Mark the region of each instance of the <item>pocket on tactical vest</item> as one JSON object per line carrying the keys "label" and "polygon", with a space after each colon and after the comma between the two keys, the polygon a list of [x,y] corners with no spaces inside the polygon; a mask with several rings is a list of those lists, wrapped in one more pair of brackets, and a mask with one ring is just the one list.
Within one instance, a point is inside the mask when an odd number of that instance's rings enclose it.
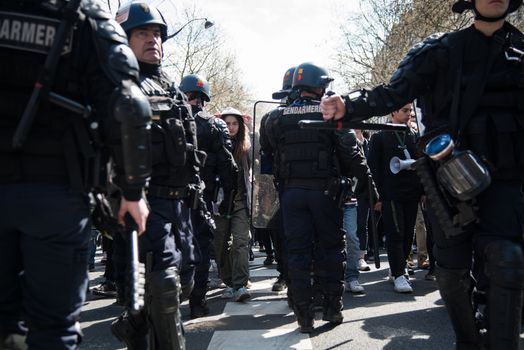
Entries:
{"label": "pocket on tactical vest", "polygon": [[186,135],[184,127],[182,120],[175,118],[170,118],[165,120],[164,124],[165,132],[165,150],[167,154],[169,163],[173,166],[184,166],[187,161],[187,148]]}

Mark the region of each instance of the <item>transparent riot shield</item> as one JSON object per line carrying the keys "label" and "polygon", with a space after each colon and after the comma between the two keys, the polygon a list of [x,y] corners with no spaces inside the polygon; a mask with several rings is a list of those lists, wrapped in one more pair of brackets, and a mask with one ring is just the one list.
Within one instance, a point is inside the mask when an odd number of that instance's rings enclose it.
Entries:
{"label": "transparent riot shield", "polygon": [[253,117],[253,135],[252,154],[251,158],[252,162],[251,166],[252,172],[251,182],[252,190],[251,213],[251,223],[254,228],[267,228],[270,220],[278,210],[279,206],[279,201],[277,193],[274,186],[273,175],[264,170],[269,165],[263,163],[268,161],[262,158],[260,152],[260,123],[263,115],[281,104],[279,101],[258,101],[254,104]]}

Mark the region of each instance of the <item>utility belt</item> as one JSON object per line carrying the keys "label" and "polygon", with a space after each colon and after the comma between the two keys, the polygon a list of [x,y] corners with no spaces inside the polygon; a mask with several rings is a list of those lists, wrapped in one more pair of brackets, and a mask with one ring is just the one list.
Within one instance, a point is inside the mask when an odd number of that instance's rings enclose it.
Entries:
{"label": "utility belt", "polygon": [[284,180],[283,183],[285,189],[290,188],[302,188],[320,190],[336,203],[337,207],[342,208],[345,202],[347,202],[351,197],[353,193],[352,188],[352,181],[348,178],[344,176],[333,177],[323,178],[296,178]]}
{"label": "utility belt", "polygon": [[190,192],[188,187],[171,187],[154,185],[150,185],[146,190],[146,195],[149,196],[168,199],[184,199],[189,196]]}
{"label": "utility belt", "polygon": [[442,229],[447,238],[452,238],[465,233],[469,225],[478,221],[476,201],[476,197],[491,184],[491,176],[487,168],[479,158],[472,151],[454,151],[454,144],[449,135],[443,133],[429,141],[424,150],[425,155],[412,164],[420,179],[428,198],[428,203],[437,218]]}

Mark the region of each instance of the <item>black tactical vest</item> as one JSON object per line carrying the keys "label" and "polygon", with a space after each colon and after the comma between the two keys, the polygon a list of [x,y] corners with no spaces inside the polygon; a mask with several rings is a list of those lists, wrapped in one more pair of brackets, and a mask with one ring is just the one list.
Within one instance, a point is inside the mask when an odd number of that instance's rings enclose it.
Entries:
{"label": "black tactical vest", "polygon": [[[506,53],[513,47],[519,50],[524,50],[524,42],[522,34],[511,31],[505,27],[506,35],[506,42],[502,45],[486,78],[484,88],[478,101],[462,101],[462,103],[478,103],[477,107],[462,131],[461,148],[471,150],[482,157],[491,166],[492,174],[495,178],[504,179],[524,179],[524,62],[511,61],[506,58]],[[465,45],[462,70],[461,91],[462,96],[466,96],[466,90],[475,83],[474,76],[483,73],[482,56],[489,54],[490,41],[475,31]]]}
{"label": "black tactical vest", "polygon": [[153,161],[153,167],[150,186],[162,186],[174,188],[186,188],[188,184],[195,182],[195,177],[198,171],[198,166],[195,153],[197,147],[196,130],[196,125],[187,103],[183,102],[180,92],[174,86],[166,74],[162,72],[158,66],[153,72],[153,66],[140,63],[141,72],[140,83],[141,90],[148,97],[153,114],[152,133]]}
{"label": "black tactical vest", "polygon": [[283,180],[284,185],[296,183],[298,187],[315,188],[324,188],[327,177],[336,175],[334,145],[329,131],[321,130],[299,129],[298,120],[321,120],[322,116],[318,102],[304,100],[300,100],[289,106],[281,109],[279,118],[278,165],[278,177]]}
{"label": "black tactical vest", "polygon": [[[59,11],[51,11],[39,5],[4,1],[0,7],[0,26],[2,30],[0,39],[0,183],[25,182],[45,182],[69,184],[74,191],[84,191],[94,182],[93,163],[94,152],[91,147],[92,143],[85,124],[80,116],[44,100],[40,105],[26,140],[21,148],[16,151],[12,149],[13,134],[20,120],[58,28],[61,15]],[[86,24],[87,16],[81,16],[76,25],[75,29],[67,40],[56,71],[52,91],[83,104],[89,104],[88,94],[78,73],[87,70],[90,66],[84,66],[87,52],[94,52],[91,28]]]}

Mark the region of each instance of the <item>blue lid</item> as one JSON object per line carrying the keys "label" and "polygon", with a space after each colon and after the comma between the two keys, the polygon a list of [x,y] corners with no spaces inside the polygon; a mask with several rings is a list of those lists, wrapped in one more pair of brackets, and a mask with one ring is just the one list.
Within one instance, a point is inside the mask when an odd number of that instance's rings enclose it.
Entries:
{"label": "blue lid", "polygon": [[451,136],[448,134],[442,134],[435,137],[426,145],[425,149],[425,153],[430,157],[438,154],[445,150],[450,144],[452,141]]}

